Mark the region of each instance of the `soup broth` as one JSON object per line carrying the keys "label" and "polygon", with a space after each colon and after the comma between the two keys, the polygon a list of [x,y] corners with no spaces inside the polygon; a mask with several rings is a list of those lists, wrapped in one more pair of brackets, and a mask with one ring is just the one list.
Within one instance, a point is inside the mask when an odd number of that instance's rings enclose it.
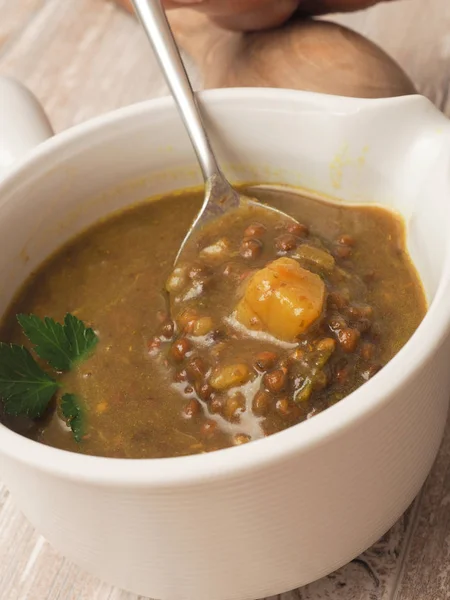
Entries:
{"label": "soup broth", "polygon": [[[45,262],[22,287],[3,320],[0,340],[26,346],[35,356],[35,350],[15,319],[20,312],[61,322],[69,312],[94,330],[99,340],[91,354],[67,372],[54,374],[62,384],[42,416],[37,419],[9,414],[0,407],[2,421],[9,427],[39,442],[67,450],[100,456],[138,458],[166,457],[207,452],[255,440],[290,427],[327,409],[370,379],[396,354],[414,332],[427,310],[422,286],[406,250],[404,224],[398,216],[380,207],[338,205],[288,191],[260,190],[257,198],[288,213],[298,221],[297,227],[258,209],[243,211],[205,231],[189,261],[173,270],[174,256],[202,201],[201,191],[189,192],[141,204],[108,217],[66,244]],[[61,412],[61,399],[67,391],[77,397],[84,431],[77,440]]]}

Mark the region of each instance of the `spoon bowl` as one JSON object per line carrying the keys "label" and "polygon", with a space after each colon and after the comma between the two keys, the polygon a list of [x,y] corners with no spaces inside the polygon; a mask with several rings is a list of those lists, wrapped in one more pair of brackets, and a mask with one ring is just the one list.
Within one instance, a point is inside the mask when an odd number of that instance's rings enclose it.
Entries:
{"label": "spoon bowl", "polygon": [[198,104],[165,13],[159,0],[133,0],[133,5],[151,44],[173,96],[199,161],[205,183],[205,197],[201,208],[188,231],[175,258],[175,265],[183,260],[188,250],[196,240],[199,234],[206,225],[243,206],[256,205],[262,210],[276,211],[283,220],[298,223],[295,219],[276,209],[259,203],[255,200],[241,195],[233,188],[224,175],[219,166],[206,131]]}
{"label": "spoon bowl", "polygon": [[206,181],[204,201],[200,210],[193,222],[181,244],[175,259],[175,265],[180,262],[183,262],[185,257],[193,254],[193,245],[197,243],[199,236],[209,224],[221,218],[235,210],[243,209],[253,207],[258,210],[269,211],[278,215],[280,219],[285,222],[298,223],[298,221],[276,208],[269,205],[260,203],[259,201],[248,196],[241,194],[230,185],[224,176],[220,178],[212,178]]}

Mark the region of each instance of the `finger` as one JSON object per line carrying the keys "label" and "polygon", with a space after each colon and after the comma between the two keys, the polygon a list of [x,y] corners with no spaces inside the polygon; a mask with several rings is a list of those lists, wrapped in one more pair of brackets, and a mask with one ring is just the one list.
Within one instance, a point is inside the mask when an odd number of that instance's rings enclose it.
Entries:
{"label": "finger", "polygon": [[251,12],[271,10],[278,5],[282,5],[288,3],[297,5],[302,0],[289,0],[289,3],[284,0],[163,0],[162,4],[166,8],[179,8],[182,6],[194,8],[211,16],[223,16],[240,15]]}
{"label": "finger", "polygon": [[[189,8],[194,8],[210,16],[212,20],[222,27],[240,31],[264,29],[282,24],[294,13],[298,6],[300,0],[162,0],[162,5],[166,10],[184,7]],[[115,0],[131,12],[133,11],[131,0]]]}
{"label": "finger", "polygon": [[391,0],[303,0],[300,4],[300,12],[304,14],[313,15],[324,14],[332,12],[348,12],[366,9],[378,3]]}
{"label": "finger", "polygon": [[162,0],[162,4],[165,9],[171,9],[184,7],[188,7],[197,8],[201,4],[205,4],[204,0]]}
{"label": "finger", "polygon": [[[198,2],[189,6],[208,15],[215,23],[224,28],[244,31],[265,29],[271,27],[276,27],[284,22],[295,12],[298,7],[300,0],[203,0],[203,2]],[[179,1],[170,0],[167,3],[168,7],[180,6]]]}

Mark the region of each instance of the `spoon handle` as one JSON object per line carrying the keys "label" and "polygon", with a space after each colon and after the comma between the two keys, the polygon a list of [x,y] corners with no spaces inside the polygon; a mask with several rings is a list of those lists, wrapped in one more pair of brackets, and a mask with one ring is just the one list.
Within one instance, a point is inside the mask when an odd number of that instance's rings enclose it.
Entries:
{"label": "spoon handle", "polygon": [[136,12],[145,30],[173,95],[199,161],[205,182],[218,178],[222,179],[223,177],[216,160],[203,124],[198,105],[179,52],[160,0],[132,0]]}

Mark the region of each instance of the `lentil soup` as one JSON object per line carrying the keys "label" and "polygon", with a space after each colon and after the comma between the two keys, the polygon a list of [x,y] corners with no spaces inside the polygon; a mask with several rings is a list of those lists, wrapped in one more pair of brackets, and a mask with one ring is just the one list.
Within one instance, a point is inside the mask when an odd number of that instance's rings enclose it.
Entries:
{"label": "lentil soup", "polygon": [[[107,218],[65,245],[30,277],[13,302],[1,325],[1,339],[28,348],[42,369],[44,353],[27,339],[15,316],[21,313],[62,322],[67,312],[82,321],[99,338],[92,352],[68,370],[54,369],[60,379],[50,402],[35,418],[7,409],[8,403],[0,403],[0,417],[7,426],[44,444],[86,454],[131,458],[164,457],[200,453],[245,443],[280,431],[309,418],[337,402],[375,375],[398,351],[415,331],[427,309],[421,284],[406,250],[404,225],[399,217],[380,207],[338,205],[288,191],[260,190],[257,198],[295,217],[297,225],[257,208],[241,210],[204,231],[189,259],[173,270],[173,261],[181,242],[203,199],[200,190],[142,204]],[[67,412],[62,409],[66,391],[79,402]],[[83,421],[83,431],[74,436],[74,423]]]}

